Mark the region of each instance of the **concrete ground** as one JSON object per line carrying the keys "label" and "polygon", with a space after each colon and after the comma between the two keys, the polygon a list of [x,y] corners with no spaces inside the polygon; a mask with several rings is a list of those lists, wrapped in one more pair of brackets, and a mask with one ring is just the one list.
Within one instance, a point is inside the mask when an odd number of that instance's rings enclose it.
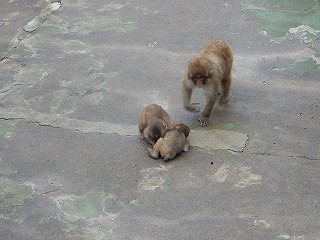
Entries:
{"label": "concrete ground", "polygon": [[[62,239],[92,240],[105,239],[156,239],[287,240],[320,240],[320,235],[320,44],[320,9],[318,0],[275,0],[155,1],[135,0],[129,1],[65,0],[52,2],[43,0],[2,0],[0,4],[0,208],[0,240]],[[186,112],[182,107],[180,82],[188,62],[205,43],[214,38],[224,39],[233,46],[235,56],[230,104],[213,111],[208,128],[200,128],[196,122],[198,114]],[[191,149],[171,161],[153,160],[147,156],[147,143],[139,139],[137,126],[143,107],[151,103],[161,104],[175,120],[189,125],[192,130],[190,135]],[[201,101],[202,93],[197,91],[193,100]]]}

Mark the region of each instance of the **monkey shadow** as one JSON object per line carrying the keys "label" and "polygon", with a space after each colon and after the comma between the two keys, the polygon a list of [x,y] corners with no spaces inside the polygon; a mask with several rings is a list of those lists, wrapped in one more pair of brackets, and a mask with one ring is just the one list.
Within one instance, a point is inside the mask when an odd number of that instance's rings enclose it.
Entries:
{"label": "monkey shadow", "polygon": [[186,157],[189,151],[190,151],[190,147],[187,152],[182,152],[178,154],[175,158],[168,160],[164,161],[162,157],[157,160],[161,160],[164,163],[178,163],[186,160]]}
{"label": "monkey shadow", "polygon": [[182,152],[180,153],[172,159],[166,160],[164,160],[160,155],[158,159],[154,159],[150,157],[150,159],[154,160],[155,161],[160,161],[162,163],[178,163],[186,160],[186,157],[188,153],[190,150],[190,149],[186,152]]}

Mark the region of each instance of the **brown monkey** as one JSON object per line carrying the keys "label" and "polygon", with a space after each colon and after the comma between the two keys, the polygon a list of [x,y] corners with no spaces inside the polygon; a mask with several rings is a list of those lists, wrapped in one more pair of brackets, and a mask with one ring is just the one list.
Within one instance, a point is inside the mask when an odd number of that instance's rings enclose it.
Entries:
{"label": "brown monkey", "polygon": [[164,136],[166,132],[174,128],[174,123],[166,111],[160,106],[156,104],[152,104],[145,107],[145,108],[142,113],[141,119],[139,125],[139,130],[141,137],[139,138],[144,139],[144,137],[147,141],[153,145],[160,138]]}
{"label": "brown monkey", "polygon": [[157,159],[159,155],[160,154],[164,159],[164,161],[170,160],[174,158],[178,154],[183,151],[187,151],[189,146],[189,144],[186,138],[188,137],[190,131],[189,127],[181,123],[174,125],[174,128],[166,133],[163,138],[159,138],[155,145],[154,144],[153,149],[149,148],[148,149],[149,156],[155,159]]}
{"label": "brown monkey", "polygon": [[233,60],[233,52],[230,46],[222,40],[214,40],[205,45],[193,60],[190,61],[187,72],[184,76],[182,82],[182,88],[183,104],[185,109],[191,111],[195,110],[195,106],[191,106],[190,102],[193,89],[197,87],[202,88],[204,92],[206,101],[203,109],[199,118],[199,126],[206,126],[208,122],[213,106],[220,103],[226,103],[229,101],[229,97],[231,82],[231,71]]}

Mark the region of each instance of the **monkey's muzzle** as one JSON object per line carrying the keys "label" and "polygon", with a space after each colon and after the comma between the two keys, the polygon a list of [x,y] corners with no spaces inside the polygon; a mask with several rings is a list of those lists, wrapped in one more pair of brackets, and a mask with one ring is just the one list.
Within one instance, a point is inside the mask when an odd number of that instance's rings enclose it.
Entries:
{"label": "monkey's muzzle", "polygon": [[204,85],[205,81],[206,78],[203,76],[199,77],[193,77],[193,80],[196,86],[200,87]]}

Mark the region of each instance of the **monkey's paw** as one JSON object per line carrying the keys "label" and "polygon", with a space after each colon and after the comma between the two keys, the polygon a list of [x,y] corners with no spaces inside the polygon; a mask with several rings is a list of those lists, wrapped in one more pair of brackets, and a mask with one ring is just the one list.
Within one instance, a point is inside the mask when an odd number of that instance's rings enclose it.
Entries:
{"label": "monkey's paw", "polygon": [[221,98],[220,103],[225,105],[230,104],[230,100],[228,96],[227,98]]}
{"label": "monkey's paw", "polygon": [[174,155],[169,154],[165,156],[163,160],[165,162],[171,160],[176,156]]}
{"label": "monkey's paw", "polygon": [[183,151],[186,152],[187,152],[189,147],[189,142],[186,138],[185,146],[184,144]]}
{"label": "monkey's paw", "polygon": [[147,148],[149,156],[155,159],[158,159],[159,153],[153,151],[153,149],[149,148]]}
{"label": "monkey's paw", "polygon": [[208,125],[209,119],[208,117],[204,117],[200,116],[198,120],[199,124],[199,125],[203,127]]}
{"label": "monkey's paw", "polygon": [[198,103],[191,103],[190,105],[186,106],[184,106],[187,111],[192,111],[190,112],[199,111],[198,105],[200,104]]}

